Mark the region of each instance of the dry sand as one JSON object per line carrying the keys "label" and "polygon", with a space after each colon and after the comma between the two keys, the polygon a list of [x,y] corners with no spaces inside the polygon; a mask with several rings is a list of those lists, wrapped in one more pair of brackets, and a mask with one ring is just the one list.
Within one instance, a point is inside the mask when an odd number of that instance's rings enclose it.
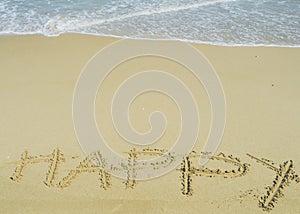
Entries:
{"label": "dry sand", "polygon": [[[49,38],[41,36],[20,36],[0,37],[0,171],[0,213],[60,213],[64,212],[81,213],[184,213],[267,213],[300,213],[300,184],[297,175],[300,171],[300,48],[254,47],[223,47],[204,45],[194,45],[204,53],[216,70],[223,84],[227,102],[227,121],[224,136],[217,153],[205,168],[199,169],[196,164],[199,153],[208,134],[210,121],[209,104],[203,88],[179,66],[163,59],[145,57],[123,64],[108,76],[97,97],[97,120],[100,129],[108,139],[113,139],[110,146],[119,152],[128,152],[132,147],[125,145],[113,129],[108,106],[112,93],[125,77],[150,66],[154,69],[163,69],[176,75],[188,85],[195,94],[200,110],[202,129],[194,153],[186,157],[178,169],[158,179],[143,182],[125,181],[115,178],[93,166],[89,159],[86,159],[77,142],[72,121],[72,96],[77,79],[86,62],[102,48],[117,39],[83,35],[64,35],[59,37]],[[139,131],[148,130],[147,116],[153,109],[163,111],[170,122],[165,134],[149,151],[136,150],[142,153],[160,153],[154,149],[169,149],[176,138],[179,128],[178,110],[171,100],[157,93],[148,93],[143,97],[138,97],[130,109],[133,125]]]}

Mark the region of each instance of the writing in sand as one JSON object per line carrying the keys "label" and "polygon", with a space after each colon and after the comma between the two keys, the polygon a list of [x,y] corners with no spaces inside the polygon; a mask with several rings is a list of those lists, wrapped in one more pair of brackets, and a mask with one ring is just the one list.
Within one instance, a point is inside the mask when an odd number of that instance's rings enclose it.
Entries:
{"label": "writing in sand", "polygon": [[[57,175],[63,163],[67,161],[66,157],[59,148],[55,148],[51,154],[43,155],[31,156],[26,149],[21,155],[20,160],[10,163],[17,166],[10,178],[14,182],[20,182],[26,171],[25,169],[30,165],[46,162],[48,166],[43,183],[48,187],[54,188],[54,187],[63,189],[67,188],[78,175],[84,173],[98,173],[100,184],[100,188],[107,190],[112,187],[111,176],[108,172],[101,167],[99,163],[103,162],[102,156],[100,151],[94,152],[87,156],[74,168],[70,170],[61,180],[57,181]],[[180,166],[176,169],[179,173],[181,185],[181,194],[189,197],[194,194],[193,188],[194,176],[204,176],[212,178],[214,177],[233,178],[244,176],[247,174],[250,168],[250,164],[242,161],[237,157],[220,153],[210,157],[211,161],[219,161],[228,164],[231,168],[226,170],[221,168],[213,169],[205,167],[197,167],[195,164],[201,155],[193,151],[182,159]],[[300,178],[295,172],[292,160],[287,160],[280,164],[276,164],[272,161],[264,158],[259,158],[247,153],[247,155],[250,159],[264,166],[275,173],[274,179],[262,194],[254,195],[258,202],[258,206],[265,211],[269,211],[273,209],[279,198],[283,197],[283,192],[284,188],[290,185],[292,181],[300,184]],[[136,170],[138,170],[137,160],[146,156],[162,156],[166,154],[166,151],[162,149],[148,149],[138,150],[134,148],[124,154],[128,154],[128,165],[122,168],[127,170],[127,179],[124,183],[126,188],[134,189],[138,183],[135,178]],[[153,170],[168,165],[174,157],[169,154],[164,162],[160,162],[151,166]],[[74,159],[79,158],[79,156],[73,156],[69,159]]]}

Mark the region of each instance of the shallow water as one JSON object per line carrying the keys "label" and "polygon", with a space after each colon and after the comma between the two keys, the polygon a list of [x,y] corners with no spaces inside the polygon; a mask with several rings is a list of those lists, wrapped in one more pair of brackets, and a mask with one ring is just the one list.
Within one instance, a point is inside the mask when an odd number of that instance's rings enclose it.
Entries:
{"label": "shallow water", "polygon": [[235,46],[243,45],[248,46],[287,46],[300,47],[300,0],[196,0],[90,0],[82,1],[76,0],[50,0],[46,1],[38,0],[13,0],[9,1],[1,0],[0,5],[0,35],[13,34],[42,34],[48,36],[57,36],[64,33],[77,33],[112,36],[128,38],[171,39],[202,43]]}

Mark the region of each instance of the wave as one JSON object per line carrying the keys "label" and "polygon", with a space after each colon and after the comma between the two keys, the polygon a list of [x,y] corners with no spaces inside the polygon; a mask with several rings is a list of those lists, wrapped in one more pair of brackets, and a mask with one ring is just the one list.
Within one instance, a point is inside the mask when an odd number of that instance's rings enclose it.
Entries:
{"label": "wave", "polygon": [[16,1],[0,1],[0,35],[40,34],[51,37],[63,34],[74,33],[101,36],[110,36],[119,38],[176,40],[194,43],[228,46],[268,46],[291,47],[300,47],[300,2],[296,0],[263,0],[259,1],[253,0],[139,0],[104,0],[100,1],[88,0],[83,3],[73,0],[67,0],[71,3],[67,3],[57,0],[51,0],[39,2],[32,0],[20,0]]}
{"label": "wave", "polygon": [[[153,9],[151,10],[147,10],[130,14],[115,17],[101,20],[85,21],[80,21],[76,20],[68,21],[68,25],[61,24],[62,28],[66,31],[71,30],[78,28],[90,27],[94,25],[99,25],[105,23],[119,21],[131,18],[142,16],[148,16],[157,14],[168,13],[176,12],[184,10],[195,9],[200,7],[209,6],[222,3],[232,2],[239,1],[237,0],[212,0],[214,1],[209,1],[196,4],[182,6],[172,7],[162,8],[157,10]],[[45,28],[48,28],[57,29],[59,24],[60,24],[60,20],[56,20],[56,21],[51,20],[46,24]]]}

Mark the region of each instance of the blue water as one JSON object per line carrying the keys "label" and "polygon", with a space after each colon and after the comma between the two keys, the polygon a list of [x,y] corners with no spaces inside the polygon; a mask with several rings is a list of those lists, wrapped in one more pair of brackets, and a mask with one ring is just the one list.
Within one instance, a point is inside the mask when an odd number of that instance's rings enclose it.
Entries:
{"label": "blue water", "polygon": [[15,34],[42,34],[46,36],[57,36],[64,33],[77,33],[112,36],[128,38],[171,39],[202,43],[235,46],[243,45],[248,46],[289,46],[300,47],[300,0],[97,0],[9,0],[0,0],[0,35]]}

